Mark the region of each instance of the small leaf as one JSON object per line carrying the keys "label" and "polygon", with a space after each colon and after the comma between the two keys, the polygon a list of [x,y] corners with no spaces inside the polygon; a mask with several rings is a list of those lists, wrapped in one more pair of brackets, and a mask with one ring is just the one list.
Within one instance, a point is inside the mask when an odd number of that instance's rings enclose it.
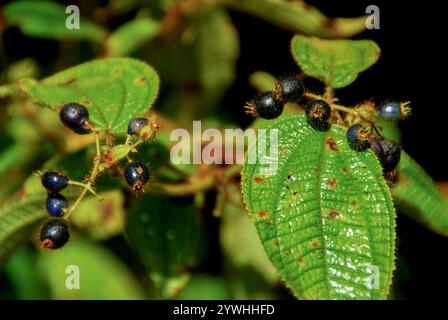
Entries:
{"label": "small leaf", "polygon": [[7,25],[15,25],[19,27],[24,34],[33,37],[51,39],[83,39],[101,42],[106,33],[102,28],[85,19],[81,19],[79,29],[68,29],[66,25],[66,19],[70,16],[66,12],[66,7],[61,4],[49,1],[15,1],[6,5],[3,10]]}
{"label": "small leaf", "polygon": [[44,194],[35,194],[8,205],[0,209],[0,264],[4,264],[3,263],[12,251],[29,238],[35,227],[46,215],[44,207],[46,195]]}
{"label": "small leaf", "polygon": [[401,212],[410,216],[418,222],[441,235],[448,236],[448,202],[438,188],[431,178],[407,153],[402,152],[401,159],[398,168],[398,175],[399,179],[392,189],[392,193],[397,209]]}
{"label": "small leaf", "polygon": [[129,58],[111,58],[92,61],[73,67],[49,77],[41,81],[37,81],[30,79],[25,79],[18,82],[18,86],[21,91],[36,102],[50,107],[57,112],[62,105],[71,102],[75,102],[83,104],[88,108],[91,121],[98,130],[108,131],[112,133],[125,133],[129,122],[133,117],[140,116],[151,107],[158,94],[159,80],[157,73],[148,65],[140,61]]}
{"label": "small leaf", "polygon": [[298,64],[307,75],[318,79],[335,88],[341,88],[350,84],[356,80],[358,74],[371,66],[378,60],[380,53],[380,49],[374,41],[368,40],[325,40],[297,35],[292,39],[291,46],[292,54]]}
{"label": "small leaf", "polygon": [[132,53],[145,43],[157,36],[160,28],[160,23],[149,18],[140,18],[131,21],[121,26],[110,35],[105,44],[106,48],[106,55],[110,57],[121,56],[125,56]]}
{"label": "small leaf", "polygon": [[131,243],[141,258],[148,271],[151,278],[163,297],[171,298],[177,295],[186,284],[189,278],[189,269],[197,263],[201,252],[202,229],[193,202],[186,204],[175,204],[172,199],[160,196],[143,195],[129,208],[127,220],[127,234]]}
{"label": "small leaf", "polygon": [[[382,170],[377,159],[371,150],[358,152],[351,149],[346,140],[346,128],[334,124],[327,132],[316,131],[307,124],[306,117],[302,115],[294,115],[278,120],[270,129],[278,129],[278,167],[274,173],[264,175],[261,170],[265,165],[258,158],[255,164],[251,164],[246,160],[242,173],[244,198],[251,216],[256,225],[265,250],[282,278],[298,297],[308,299],[385,299],[389,291],[394,267],[395,232],[395,212],[388,188],[382,176]],[[379,272],[379,281],[372,285],[375,270]],[[270,150],[272,142],[262,141],[266,142],[266,150]],[[248,152],[254,152],[254,144]]]}
{"label": "small leaf", "polygon": [[[38,268],[48,282],[53,299],[63,300],[67,299],[74,300],[139,300],[144,298],[143,293],[141,288],[132,274],[122,262],[110,252],[98,245],[84,240],[78,237],[72,237],[72,239],[63,249],[51,251],[41,251],[38,261]],[[79,268],[79,289],[71,289],[70,285],[75,285],[74,276],[76,269],[67,269],[70,265]]]}

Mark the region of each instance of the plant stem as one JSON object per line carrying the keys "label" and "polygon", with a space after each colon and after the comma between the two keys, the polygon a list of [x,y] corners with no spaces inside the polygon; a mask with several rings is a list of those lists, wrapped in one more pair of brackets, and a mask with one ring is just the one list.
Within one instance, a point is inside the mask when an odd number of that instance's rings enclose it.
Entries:
{"label": "plant stem", "polygon": [[68,219],[73,212],[74,212],[86,195],[88,191],[89,191],[93,190],[92,185],[96,178],[98,173],[99,166],[101,162],[101,154],[99,136],[99,132],[95,132],[96,152],[96,156],[94,164],[94,167],[88,179],[87,180],[87,184],[84,185],[82,190],[76,201],[70,209],[68,210],[65,218]]}

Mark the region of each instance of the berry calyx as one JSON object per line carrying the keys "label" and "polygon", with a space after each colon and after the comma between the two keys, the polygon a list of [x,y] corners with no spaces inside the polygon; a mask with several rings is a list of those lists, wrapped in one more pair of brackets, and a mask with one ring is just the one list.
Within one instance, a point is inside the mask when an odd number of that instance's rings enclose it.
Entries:
{"label": "berry calyx", "polygon": [[127,131],[129,135],[139,135],[143,128],[149,125],[149,120],[145,118],[134,118],[133,120],[132,118],[128,125],[128,131]]}
{"label": "berry calyx", "polygon": [[49,249],[57,249],[62,247],[68,242],[69,238],[69,230],[68,225],[65,219],[59,218],[53,218],[46,223],[41,229],[40,238],[42,247]]}
{"label": "berry calyx", "polygon": [[41,178],[42,185],[48,190],[52,192],[58,192],[66,188],[68,184],[68,178],[64,175],[58,172],[54,171],[50,171],[44,173]]}
{"label": "berry calyx", "polygon": [[68,205],[67,199],[62,195],[57,193],[52,193],[48,195],[46,203],[47,212],[52,216],[59,217],[63,216],[65,213],[64,209],[66,209]]}
{"label": "berry calyx", "polygon": [[411,109],[409,106],[410,102],[401,103],[397,102],[387,102],[382,105],[378,111],[379,116],[386,120],[395,121],[397,121],[406,118],[411,113]]}
{"label": "berry calyx", "polygon": [[261,94],[251,101],[250,101],[246,107],[248,113],[254,116],[259,116],[264,119],[274,119],[280,116],[283,111],[284,106],[284,102],[276,96],[276,94],[272,92],[266,92]]}
{"label": "berry calyx", "polygon": [[146,183],[148,182],[149,178],[149,171],[148,167],[144,164],[140,162],[129,163],[125,168],[124,173],[124,177],[127,183],[131,186],[134,191],[141,191]]}
{"label": "berry calyx", "polygon": [[385,139],[380,140],[378,139],[371,139],[370,142],[371,148],[374,152],[378,158],[383,168],[383,172],[388,172],[394,170],[398,164],[400,160],[401,156],[401,148],[399,144],[393,141]]}
{"label": "berry calyx", "polygon": [[323,131],[328,130],[330,126],[328,120],[331,114],[331,109],[327,102],[323,100],[312,100],[307,103],[305,110],[306,116],[307,116],[308,124],[315,129]]}
{"label": "berry calyx", "polygon": [[80,104],[76,103],[69,103],[64,105],[60,111],[60,119],[63,124],[77,133],[83,134],[88,132],[87,124],[89,119],[89,113],[86,107]]}
{"label": "berry calyx", "polygon": [[288,102],[298,102],[302,99],[305,89],[303,82],[299,78],[292,76],[287,76],[282,78],[277,82],[276,87],[276,91],[277,95],[281,97],[283,101]]}
{"label": "berry calyx", "polygon": [[369,146],[369,132],[367,128],[360,124],[353,124],[347,131],[346,136],[349,144],[351,148],[358,151],[362,151],[366,150]]}

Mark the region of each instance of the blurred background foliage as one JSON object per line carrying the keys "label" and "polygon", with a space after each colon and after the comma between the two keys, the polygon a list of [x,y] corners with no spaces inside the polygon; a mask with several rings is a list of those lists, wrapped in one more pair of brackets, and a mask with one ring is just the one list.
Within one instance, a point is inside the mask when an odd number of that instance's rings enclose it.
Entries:
{"label": "blurred background foliage", "polygon": [[[137,156],[151,164],[155,181],[183,182],[188,175],[208,174],[201,166],[173,166],[169,162],[169,130],[176,127],[190,128],[193,120],[201,119],[204,127],[230,128],[247,126],[251,121],[242,108],[246,99],[257,91],[272,87],[273,77],[290,72],[299,72],[289,54],[289,40],[297,33],[325,38],[363,37],[366,5],[347,6],[320,12],[321,3],[279,0],[139,0],[21,1],[2,1],[0,10],[0,206],[28,194],[43,191],[38,178],[31,173],[36,170],[55,167],[68,172],[71,178],[81,180],[87,173],[94,153],[91,137],[72,134],[63,129],[55,112],[23,100],[10,99],[7,84],[25,78],[42,78],[89,60],[106,57],[130,56],[145,61],[156,69],[161,79],[159,98],[154,106],[165,125],[155,144],[144,145]],[[21,245],[0,253],[0,299],[146,299],[150,298],[207,299],[286,299],[293,298],[281,284],[275,271],[267,258],[242,202],[238,176],[232,175],[225,185],[215,190],[174,197],[146,194],[135,198],[130,195],[121,181],[104,176],[98,182],[98,188],[105,200],[101,203],[92,197],[85,200],[72,219],[73,239],[64,249],[57,252],[43,252],[38,247],[36,233],[31,242],[21,238]],[[66,30],[65,25],[65,7],[72,4],[79,5],[82,17],[80,30]],[[399,281],[394,294],[398,298],[408,296],[398,284],[409,282],[410,276],[407,259],[399,258],[397,277]],[[356,89],[367,82],[368,74],[362,76],[358,87],[340,91],[350,103],[379,93]],[[81,271],[81,290],[66,290],[67,265],[78,265]],[[319,82],[309,79],[306,85],[313,90],[322,89]],[[41,209],[44,201],[36,201],[31,209]],[[378,69],[374,69],[372,83],[379,80]],[[391,95],[386,87],[379,97]],[[338,18],[347,12],[352,18]],[[438,180],[447,180],[447,176],[439,175]]]}

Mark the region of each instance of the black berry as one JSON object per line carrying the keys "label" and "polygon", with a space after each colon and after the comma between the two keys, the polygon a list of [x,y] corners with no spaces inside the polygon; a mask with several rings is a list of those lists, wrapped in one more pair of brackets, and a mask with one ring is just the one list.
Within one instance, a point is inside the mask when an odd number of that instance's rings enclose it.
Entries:
{"label": "black berry", "polygon": [[346,134],[348,142],[351,148],[360,151],[366,150],[369,146],[369,142],[368,140],[369,136],[369,132],[368,131],[363,125],[359,124],[354,124],[356,125],[353,125],[348,129]]}
{"label": "black berry", "polygon": [[401,148],[399,144],[393,141],[385,139],[380,140],[378,139],[371,139],[370,144],[372,149],[377,156],[383,168],[383,172],[388,172],[395,169],[399,162],[401,157]]}
{"label": "black berry", "polygon": [[306,106],[305,111],[309,125],[315,129],[323,131],[328,130],[330,126],[328,121],[330,117],[331,113],[331,109],[327,102],[323,100],[310,100]]}
{"label": "black berry", "polygon": [[58,192],[66,188],[68,184],[68,178],[64,175],[58,172],[54,171],[50,171],[44,173],[41,178],[41,181],[44,187],[48,190],[52,192]]}
{"label": "black berry", "polygon": [[142,129],[143,128],[147,126],[148,126],[149,122],[148,119],[144,118],[135,118],[131,120],[128,125],[128,134],[131,135],[139,135]]}
{"label": "black berry", "polygon": [[63,195],[56,193],[52,193],[48,195],[46,203],[47,212],[52,216],[59,217],[64,215],[64,209],[67,208],[68,204],[67,200]]}
{"label": "black berry", "polygon": [[277,85],[277,89],[282,99],[286,102],[299,102],[303,96],[305,89],[302,81],[294,76],[288,76],[280,79]]}
{"label": "black berry", "polygon": [[69,230],[68,225],[65,219],[59,218],[54,218],[50,220],[42,227],[40,235],[40,239],[43,247],[49,249],[57,249],[62,247],[68,242],[69,238]]}
{"label": "black berry", "polygon": [[129,164],[125,167],[124,173],[124,177],[127,183],[136,191],[141,191],[146,183],[148,182],[149,178],[149,170],[145,164],[138,162],[133,163]]}
{"label": "black berry", "polygon": [[65,126],[69,128],[78,133],[84,133],[88,132],[86,125],[89,119],[89,113],[86,107],[80,104],[76,103],[68,103],[61,108],[60,115],[60,119]]}
{"label": "black berry", "polygon": [[272,92],[265,92],[256,97],[254,100],[249,103],[248,107],[249,111],[248,112],[256,116],[259,116],[264,119],[274,119],[280,116],[283,111],[284,106],[284,102],[280,99]]}

